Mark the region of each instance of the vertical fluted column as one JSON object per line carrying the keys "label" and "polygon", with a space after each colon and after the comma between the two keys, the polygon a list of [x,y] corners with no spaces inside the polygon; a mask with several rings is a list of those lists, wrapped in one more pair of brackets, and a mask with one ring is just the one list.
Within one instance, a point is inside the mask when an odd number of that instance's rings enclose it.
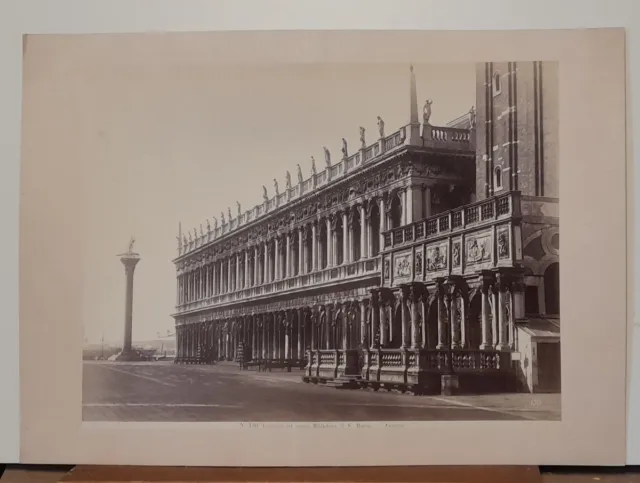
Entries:
{"label": "vertical fluted column", "polygon": [[498,341],[497,350],[504,351],[509,350],[509,344],[507,338],[507,330],[508,330],[506,318],[506,307],[509,295],[508,288],[503,280],[499,280],[496,284],[498,299],[497,297],[498,325]]}
{"label": "vertical fluted column", "polygon": [[263,276],[261,279],[261,283],[267,283],[271,281],[270,277],[269,268],[270,252],[269,248],[269,244],[266,240],[263,245],[264,249],[264,255],[263,264],[264,262],[263,271]]}
{"label": "vertical fluted column", "polygon": [[499,331],[498,327],[499,323],[498,317],[499,307],[499,293],[498,286],[494,285],[490,287],[491,291],[490,293],[491,301],[491,310],[492,332],[492,347],[497,348],[498,343],[499,339]]}
{"label": "vertical fluted column", "polygon": [[279,240],[277,236],[274,240],[274,254],[275,258],[274,263],[274,280],[279,280],[280,278],[280,253]]}
{"label": "vertical fluted column", "polygon": [[230,255],[227,259],[226,270],[227,270],[226,277],[226,283],[225,292],[228,292],[227,293],[231,291],[232,283],[232,258]]}
{"label": "vertical fluted column", "polygon": [[416,349],[420,347],[420,328],[419,306],[421,299],[421,294],[418,286],[414,284],[411,287],[410,295],[411,311],[411,348]]}
{"label": "vertical fluted column", "polygon": [[333,241],[331,221],[328,216],[326,219],[326,235],[327,257],[327,268],[333,267]]}
{"label": "vertical fluted column", "polygon": [[305,228],[300,226],[298,233],[298,275],[302,275],[306,272],[305,261],[305,249],[307,245],[305,242]]}
{"label": "vertical fluted column", "polygon": [[368,241],[369,237],[367,220],[366,211],[362,204],[359,209],[360,215],[360,258],[364,259],[368,258],[369,254],[368,247]]}
{"label": "vertical fluted column", "polygon": [[285,264],[285,269],[284,276],[281,278],[286,278],[292,276],[292,263],[291,251],[292,253],[291,234],[286,232],[286,241]]}
{"label": "vertical fluted column", "polygon": [[244,250],[244,274],[243,287],[245,288],[249,288],[250,284],[250,265],[249,248],[248,248]]}
{"label": "vertical fluted column", "polygon": [[413,212],[414,214],[413,203],[413,186],[408,186],[405,191],[406,215],[406,219],[405,224],[413,223],[414,219]]}
{"label": "vertical fluted column", "polygon": [[360,314],[360,346],[365,349],[368,345],[367,334],[367,311],[366,300],[362,300],[359,302]]}
{"label": "vertical fluted column", "polygon": [[385,347],[388,341],[388,327],[387,320],[388,316],[387,311],[387,302],[381,300],[379,303],[379,321],[380,343],[381,347]]}
{"label": "vertical fluted column", "polygon": [[348,264],[350,261],[350,252],[349,245],[350,247],[349,238],[349,226],[348,215],[346,211],[342,213],[343,239],[343,245],[342,249],[343,253],[343,264]]}
{"label": "vertical fluted column", "polygon": [[436,290],[438,314],[438,344],[436,348],[440,350],[446,349],[448,348],[447,333],[447,321],[450,303],[450,298],[449,294],[445,293],[445,288],[442,283],[443,282],[437,281]]}
{"label": "vertical fluted column", "polygon": [[451,349],[458,349],[461,347],[460,338],[460,325],[459,308],[458,303],[460,296],[458,290],[452,286],[450,295],[451,299],[450,304],[450,320],[449,322],[451,330]]}
{"label": "vertical fluted column", "polygon": [[381,197],[379,206],[380,212],[380,229],[379,242],[379,246],[381,250],[384,248],[384,233],[387,229],[386,207],[386,203],[384,197]]}
{"label": "vertical fluted column", "polygon": [[405,349],[410,346],[411,330],[409,324],[409,317],[407,317],[408,308],[407,305],[410,301],[409,294],[409,286],[402,286],[400,292],[400,297],[401,317],[402,329],[401,338],[402,342],[401,344],[401,348]]}
{"label": "vertical fluted column", "polygon": [[312,248],[311,263],[311,271],[315,271],[319,268],[318,257],[318,252],[319,254],[318,247],[319,241],[317,235],[317,222],[313,221],[311,225],[312,235],[312,240],[311,244]]}
{"label": "vertical fluted column", "polygon": [[260,253],[259,247],[257,244],[254,248],[254,252],[253,271],[253,277],[252,284],[250,285],[254,286],[259,285],[260,281],[259,280],[260,262],[259,251]]}
{"label": "vertical fluted column", "polygon": [[380,311],[379,302],[379,298],[378,291],[374,289],[375,290],[371,290],[371,316],[370,339],[370,346],[372,350],[378,348],[378,340],[376,336],[379,326]]}

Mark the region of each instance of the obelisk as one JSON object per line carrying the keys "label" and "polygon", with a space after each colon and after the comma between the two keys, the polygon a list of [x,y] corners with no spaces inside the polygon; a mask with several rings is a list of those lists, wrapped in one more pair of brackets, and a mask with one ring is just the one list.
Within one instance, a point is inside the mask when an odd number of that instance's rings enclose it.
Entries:
{"label": "obelisk", "polygon": [[135,268],[140,259],[139,254],[133,251],[133,247],[135,240],[132,236],[129,245],[128,252],[118,255],[125,268],[126,282],[125,311],[125,321],[124,342],[122,352],[117,356],[117,360],[121,360],[130,361],[139,359],[138,355],[132,350],[132,327],[133,305],[133,285]]}

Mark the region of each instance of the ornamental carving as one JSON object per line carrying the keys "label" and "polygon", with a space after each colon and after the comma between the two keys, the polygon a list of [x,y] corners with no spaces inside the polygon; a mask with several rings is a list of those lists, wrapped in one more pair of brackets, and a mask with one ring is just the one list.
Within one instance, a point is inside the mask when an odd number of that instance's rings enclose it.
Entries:
{"label": "ornamental carving", "polygon": [[431,246],[427,247],[427,272],[433,272],[445,270],[447,269],[447,243],[442,243],[435,246]]}
{"label": "ornamental carving", "polygon": [[461,263],[461,253],[460,255],[461,249],[461,245],[459,241],[455,241],[452,245],[452,267],[460,267]]}
{"label": "ornamental carving", "polygon": [[418,252],[417,252],[415,258],[415,273],[418,274],[422,274],[423,262],[422,253]]}
{"label": "ornamental carving", "polygon": [[509,257],[509,227],[500,227],[497,232],[498,244],[498,256],[501,260]]}
{"label": "ornamental carving", "polygon": [[396,254],[394,257],[394,279],[411,278],[411,254],[407,254],[401,255]]}
{"label": "ornamental carving", "polygon": [[466,259],[465,261],[467,265],[471,265],[485,262],[491,260],[491,251],[490,249],[491,235],[486,235],[482,237],[471,237],[466,239]]}
{"label": "ornamental carving", "polygon": [[385,280],[389,280],[390,278],[390,262],[389,258],[385,258],[384,260],[383,267],[383,276]]}

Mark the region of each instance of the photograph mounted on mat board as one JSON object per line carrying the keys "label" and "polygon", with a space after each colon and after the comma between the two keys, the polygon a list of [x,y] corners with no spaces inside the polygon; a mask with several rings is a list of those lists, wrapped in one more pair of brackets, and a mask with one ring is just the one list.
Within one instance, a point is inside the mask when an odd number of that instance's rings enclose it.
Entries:
{"label": "photograph mounted on mat board", "polygon": [[[581,349],[598,346],[597,307],[583,313],[577,286],[585,293],[580,241],[586,233],[572,207],[598,211],[624,208],[624,198],[613,193],[596,208],[583,191],[589,180],[572,175],[590,164],[573,130],[589,131],[574,108],[601,85],[582,83],[577,96],[565,86],[591,73],[605,51],[610,65],[608,91],[618,103],[602,104],[610,138],[624,144],[624,38],[617,32],[556,32],[557,52],[546,40],[529,49],[525,41],[542,39],[537,32],[367,33],[372,46],[410,45],[406,61],[377,52],[361,55],[353,32],[311,33],[295,52],[290,47],[302,34],[278,32],[33,37],[25,41],[21,258],[24,392],[23,461],[152,464],[202,464],[204,454],[173,454],[167,459],[113,445],[118,433],[131,444],[151,431],[160,436],[167,451],[185,444],[192,433],[211,444],[219,430],[230,436],[237,463],[221,459],[218,464],[267,465],[368,464],[366,445],[335,455],[329,440],[383,438],[401,445],[380,464],[425,464],[424,457],[402,450],[412,437],[429,446],[454,444],[455,436],[482,430],[487,438],[527,439],[532,431],[556,441],[560,435],[596,434],[600,425],[577,399],[590,390],[607,391],[610,443],[621,451],[572,448],[566,456],[577,462],[624,460],[624,386],[624,301],[609,340],[620,352],[606,364],[622,372],[618,379],[589,366],[596,387],[574,376]],[[324,449],[311,456],[252,456],[248,449],[265,441],[293,448],[298,438],[311,438]],[[55,378],[69,389],[52,405],[63,415],[56,421],[36,409],[36,384]],[[416,47],[439,39],[478,40],[481,54],[436,55]],[[67,429],[69,446],[52,452],[34,438],[32,421]],[[557,453],[541,447],[535,455],[502,454],[491,463],[552,463]],[[36,367],[28,355],[48,339],[56,366]],[[571,213],[562,230],[569,271],[559,269],[559,212]],[[624,151],[608,175],[610,188],[624,188]],[[624,250],[607,271],[611,287],[624,282]],[[56,314],[44,334],[41,316],[45,306]],[[511,48],[492,49],[492,36],[510,40]],[[431,425],[448,435],[423,442]],[[593,50],[572,57],[571,45]],[[606,229],[624,228],[613,215]],[[233,44],[233,56],[218,47]],[[45,224],[48,237],[35,235]]]}

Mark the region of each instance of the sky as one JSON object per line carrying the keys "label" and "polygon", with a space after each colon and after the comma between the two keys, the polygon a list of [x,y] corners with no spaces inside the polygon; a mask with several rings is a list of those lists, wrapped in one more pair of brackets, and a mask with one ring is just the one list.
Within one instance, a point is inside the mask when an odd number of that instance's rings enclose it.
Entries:
{"label": "sky", "polygon": [[[134,293],[133,340],[145,340],[172,329],[176,295],[176,273],[172,260],[177,254],[178,223],[185,230],[200,226],[231,207],[235,215],[237,200],[247,210],[262,201],[262,184],[272,197],[274,177],[283,188],[287,169],[295,182],[298,162],[306,179],[310,173],[310,156],[314,156],[321,171],[323,162],[322,146],[328,146],[334,160],[339,159],[342,136],[354,147],[358,145],[359,126],[365,127],[369,145],[377,138],[376,116],[383,117],[388,135],[409,122],[409,64],[332,64],[220,63],[207,54],[207,37],[203,37],[195,50],[165,34],[155,42],[135,36],[85,36],[73,40],[62,38],[39,45],[42,64],[37,87],[60,104],[62,113],[73,112],[73,120],[66,127],[87,138],[82,140],[85,169],[72,182],[83,183],[85,216],[82,221],[85,237],[83,311],[86,341],[119,343],[124,335],[125,270],[115,255],[126,250],[131,236],[136,237],[135,250],[142,256],[135,273]],[[439,126],[467,112],[475,101],[475,69],[473,64],[415,64],[419,112],[426,99],[433,99],[431,123]]]}

